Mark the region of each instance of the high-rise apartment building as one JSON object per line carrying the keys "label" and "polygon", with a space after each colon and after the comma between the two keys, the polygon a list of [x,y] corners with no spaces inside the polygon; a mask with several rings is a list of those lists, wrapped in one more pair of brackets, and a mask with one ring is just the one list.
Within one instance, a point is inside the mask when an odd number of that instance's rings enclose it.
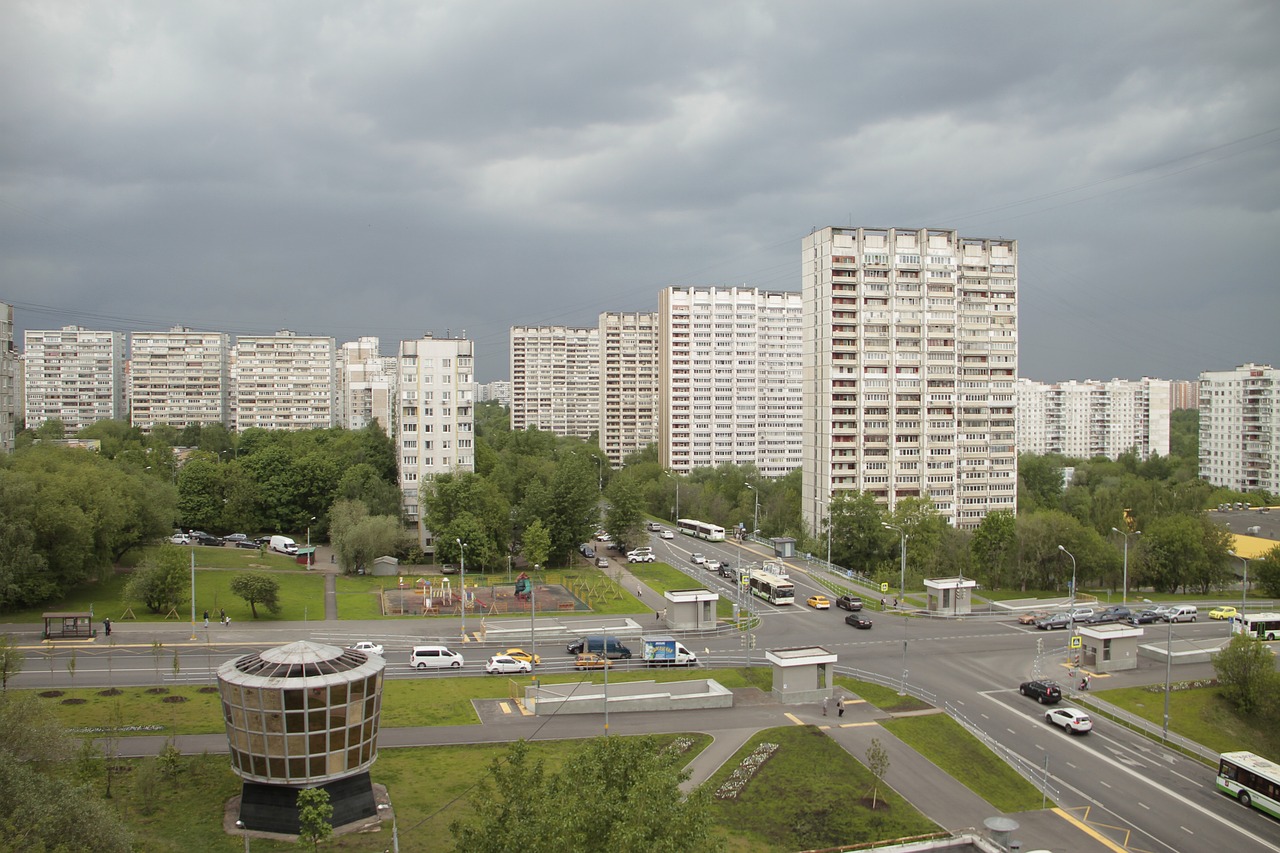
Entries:
{"label": "high-rise apartment building", "polygon": [[19,392],[18,355],[13,335],[14,331],[14,310],[12,305],[0,302],[0,452],[6,453],[13,452],[19,415]]}
{"label": "high-rise apartment building", "polygon": [[507,408],[511,406],[511,382],[500,380],[477,385],[477,402],[496,402]]}
{"label": "high-rise apartment building", "polygon": [[600,427],[600,332],[598,327],[534,326],[513,326],[510,333],[511,381],[511,429],[522,430],[533,427],[560,435],[589,439]]}
{"label": "high-rise apartment building", "polygon": [[1170,440],[1170,381],[1145,378],[1139,381],[1114,379],[1106,382],[1093,380],[1045,383],[1020,378],[1017,383],[1017,444],[1019,452],[1062,454],[1069,457],[1087,459],[1099,456],[1115,459],[1132,450],[1144,461],[1154,454],[1168,456]]}
{"label": "high-rise apartment building", "polygon": [[1214,485],[1242,491],[1265,490],[1273,494],[1280,493],[1280,371],[1270,366],[1249,363],[1232,370],[1201,373],[1199,383],[1199,476]]}
{"label": "high-rise apartment building", "polygon": [[761,474],[776,478],[801,465],[803,345],[801,294],[742,287],[668,287],[660,293],[659,321],[661,327],[659,393],[659,453],[662,467],[681,473],[726,463],[755,466]]}
{"label": "high-rise apartment building", "polygon": [[338,425],[353,430],[361,429],[376,419],[388,435],[394,435],[395,392],[397,373],[395,357],[380,356],[380,340],[376,337],[361,337],[357,341],[343,343],[339,351],[338,368],[339,387],[338,394],[339,404]]}
{"label": "high-rise apartment building", "polygon": [[605,312],[599,317],[600,378],[599,445],[612,466],[620,467],[624,458],[658,441],[658,375],[659,327],[657,314],[650,312]]}
{"label": "high-rise apartment building", "polygon": [[401,341],[398,352],[397,419],[396,443],[398,451],[403,513],[406,521],[417,525],[420,548],[431,550],[433,546],[431,534],[425,524],[425,497],[429,495],[430,481],[439,474],[474,471],[474,342],[468,339],[438,338],[428,335],[421,339]]}
{"label": "high-rise apartment building", "polygon": [[89,330],[78,326],[68,326],[58,330],[29,330],[25,333],[23,362],[26,427],[34,429],[52,418],[62,420],[68,436],[102,419],[125,420],[125,335],[121,332]]}
{"label": "high-rise apartment building", "polygon": [[805,350],[802,513],[805,523],[815,534],[825,529],[831,497],[841,491],[864,491],[891,508],[904,498],[929,499],[946,520],[960,528],[974,529],[990,510],[1016,511],[1015,385],[1017,361],[1017,243],[1009,239],[967,238],[952,230],[826,227],[803,238],[802,251]]}
{"label": "high-rise apartment building", "polygon": [[300,335],[283,329],[274,335],[238,337],[232,367],[235,430],[241,431],[253,428],[280,430],[332,429],[337,423],[336,389],[337,385],[335,341],[332,337]]}
{"label": "high-rise apartment building", "polygon": [[230,336],[225,333],[196,331],[179,326],[167,331],[134,332],[131,337],[131,353],[129,367],[130,422],[147,432],[158,424],[167,424],[180,429],[190,424],[230,426]]}
{"label": "high-rise apartment building", "polygon": [[1192,380],[1173,380],[1170,384],[1170,392],[1171,408],[1175,410],[1199,408],[1199,382]]}

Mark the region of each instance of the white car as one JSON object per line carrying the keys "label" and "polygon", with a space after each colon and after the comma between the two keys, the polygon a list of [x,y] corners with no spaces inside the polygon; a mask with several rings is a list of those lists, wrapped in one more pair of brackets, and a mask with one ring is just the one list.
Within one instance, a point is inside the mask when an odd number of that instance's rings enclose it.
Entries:
{"label": "white car", "polygon": [[703,564],[705,569],[718,572],[723,565],[720,560],[708,559]]}
{"label": "white car", "polygon": [[188,534],[182,533],[174,533],[169,539],[170,543],[177,545],[190,545],[192,542],[191,538]]}
{"label": "white car", "polygon": [[674,538],[674,533],[669,529],[663,528],[660,533],[660,538],[665,540],[669,540]]}
{"label": "white car", "polygon": [[690,558],[692,563],[699,565],[703,565],[706,561],[706,557],[702,553],[693,552]]}
{"label": "white car", "polygon": [[371,641],[359,641],[348,647],[350,649],[360,651],[370,655],[375,655],[382,656],[384,653],[384,647]]}
{"label": "white car", "polygon": [[521,660],[508,655],[493,655],[486,663],[484,669],[487,674],[527,673],[532,671],[532,665],[529,661]]}
{"label": "white car", "polygon": [[654,562],[656,558],[651,548],[647,547],[641,547],[627,553],[627,562],[632,563],[643,562],[650,563]]}
{"label": "white car", "polygon": [[1046,721],[1063,728],[1070,733],[1084,734],[1090,731],[1093,726],[1091,719],[1087,714],[1077,709],[1066,707],[1058,707],[1045,713]]}

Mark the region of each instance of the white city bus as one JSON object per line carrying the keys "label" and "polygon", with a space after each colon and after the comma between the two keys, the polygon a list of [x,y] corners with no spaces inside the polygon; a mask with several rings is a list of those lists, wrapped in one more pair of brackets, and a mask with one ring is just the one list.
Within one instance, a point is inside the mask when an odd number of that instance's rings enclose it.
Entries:
{"label": "white city bus", "polygon": [[1241,804],[1258,809],[1280,819],[1280,765],[1248,751],[1221,753],[1216,785],[1218,790],[1239,800]]}
{"label": "white city bus", "polygon": [[750,573],[749,584],[751,593],[776,605],[789,605],[794,603],[794,585],[789,581],[767,572],[756,570]]}
{"label": "white city bus", "polygon": [[681,533],[697,537],[709,541],[725,541],[725,528],[693,519],[678,519],[677,527]]}
{"label": "white city bus", "polygon": [[1233,618],[1231,624],[1233,633],[1246,633],[1261,640],[1272,641],[1280,637],[1280,613],[1270,612],[1249,614],[1240,614]]}

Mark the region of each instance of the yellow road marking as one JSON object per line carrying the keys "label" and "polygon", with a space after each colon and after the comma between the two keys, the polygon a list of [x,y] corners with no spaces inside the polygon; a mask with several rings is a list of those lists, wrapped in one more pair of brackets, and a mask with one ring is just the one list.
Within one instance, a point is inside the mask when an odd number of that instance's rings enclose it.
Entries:
{"label": "yellow road marking", "polygon": [[784,716],[795,724],[798,725],[805,725],[805,723],[801,720],[789,712],[784,712]]}
{"label": "yellow road marking", "polygon": [[499,704],[501,709],[504,714],[511,714],[511,709],[508,703],[504,701],[500,701]]}
{"label": "yellow road marking", "polygon": [[[1061,808],[1055,808],[1051,810],[1062,818],[1075,826],[1108,848],[1116,853],[1129,853],[1127,848],[1116,844],[1108,838],[1095,830],[1088,824]],[[1122,830],[1127,838],[1128,830]],[[1084,810],[1087,817],[1088,806]]]}
{"label": "yellow road marking", "polygon": [[862,727],[869,726],[875,726],[880,724],[873,721],[867,721],[865,722],[858,722],[838,725],[841,728]]}

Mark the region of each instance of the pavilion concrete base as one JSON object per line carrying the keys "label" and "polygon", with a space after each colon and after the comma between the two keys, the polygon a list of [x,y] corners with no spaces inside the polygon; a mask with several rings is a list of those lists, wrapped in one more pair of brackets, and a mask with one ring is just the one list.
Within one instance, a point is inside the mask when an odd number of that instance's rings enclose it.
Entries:
{"label": "pavilion concrete base", "polygon": [[[733,693],[710,678],[680,682],[617,682],[608,684],[607,700],[609,712],[656,711],[733,707]],[[560,684],[526,688],[525,705],[537,715],[604,713],[606,695],[604,683],[590,684]]]}

